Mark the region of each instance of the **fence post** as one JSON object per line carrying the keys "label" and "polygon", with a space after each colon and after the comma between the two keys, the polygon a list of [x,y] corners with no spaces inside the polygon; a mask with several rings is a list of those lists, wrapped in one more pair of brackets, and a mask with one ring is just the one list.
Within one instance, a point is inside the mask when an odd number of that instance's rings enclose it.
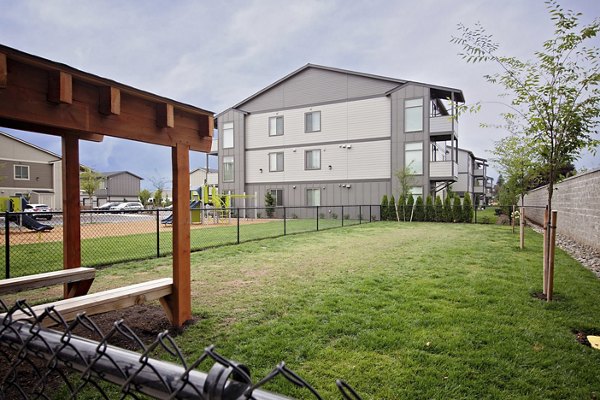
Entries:
{"label": "fence post", "polygon": [[342,204],[341,209],[341,225],[343,228],[344,224],[344,207]]}
{"label": "fence post", "polygon": [[240,244],[240,210],[241,209],[237,208],[237,214],[236,212],[237,220],[237,244]]}
{"label": "fence post", "polygon": [[554,274],[554,265],[556,236],[557,220],[557,211],[553,209],[551,213],[550,228],[550,247],[548,257],[548,274],[547,283],[548,287],[547,289],[546,298],[548,302],[552,301],[553,296]]}
{"label": "fence post", "polygon": [[477,208],[478,208],[476,204],[474,206],[474,222],[477,223]]}
{"label": "fence post", "polygon": [[160,259],[160,210],[156,208],[156,246],[157,250],[156,257]]}
{"label": "fence post", "polygon": [[283,210],[284,227],[284,237],[287,233],[287,229],[286,222],[287,224],[286,215],[286,208],[284,205]]}
{"label": "fence post", "polygon": [[372,205],[369,205],[369,222],[372,222]]}
{"label": "fence post", "polygon": [[11,278],[10,277],[10,235],[9,230],[10,226],[9,215],[9,211],[6,211],[5,214],[5,279]]}
{"label": "fence post", "polygon": [[319,206],[316,206],[316,230],[319,231]]}
{"label": "fence post", "polygon": [[359,225],[362,224],[362,206],[363,205],[359,206]]}

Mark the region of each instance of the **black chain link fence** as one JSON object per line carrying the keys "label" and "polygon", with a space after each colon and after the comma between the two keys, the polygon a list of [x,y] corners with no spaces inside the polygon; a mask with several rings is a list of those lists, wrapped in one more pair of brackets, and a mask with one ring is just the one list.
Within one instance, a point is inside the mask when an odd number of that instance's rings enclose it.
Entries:
{"label": "black chain link fence", "polygon": [[[345,226],[363,224],[380,219],[380,205],[358,205],[354,206],[334,206],[247,208],[218,209],[212,208],[191,208],[191,252],[213,247],[281,236],[291,234],[317,231]],[[109,211],[82,211],[80,219],[82,266],[95,267],[122,262],[166,256],[172,254],[172,211],[164,209],[116,213]],[[63,217],[61,212],[47,212],[38,216],[27,213],[0,213],[0,279],[53,271],[62,269],[63,245]]]}
{"label": "black chain link fence", "polygon": [[[0,300],[0,363],[0,399],[103,398],[137,398],[141,395],[161,399],[193,399],[222,400],[245,399],[266,400],[289,399],[284,396],[260,389],[267,383],[277,378],[282,378],[303,389],[312,398],[323,399],[319,392],[282,362],[262,379],[252,379],[250,370],[247,366],[228,359],[216,352],[214,346],[208,346],[194,362],[187,362],[172,337],[166,332],[160,333],[151,344],[147,345],[121,320],[115,322],[109,332],[104,332],[85,314],[78,315],[74,321],[68,323],[51,306],[38,316],[24,301],[19,301],[10,308]],[[339,380],[335,382],[343,399],[357,400],[361,397],[345,382]],[[109,344],[116,336],[138,352],[127,350]],[[75,333],[84,331],[96,340],[84,339]],[[30,318],[13,318],[14,314],[23,312]],[[208,373],[199,371],[200,366],[209,365]],[[46,329],[47,325],[55,325],[54,329]],[[157,357],[166,358],[174,361],[163,361]]]}

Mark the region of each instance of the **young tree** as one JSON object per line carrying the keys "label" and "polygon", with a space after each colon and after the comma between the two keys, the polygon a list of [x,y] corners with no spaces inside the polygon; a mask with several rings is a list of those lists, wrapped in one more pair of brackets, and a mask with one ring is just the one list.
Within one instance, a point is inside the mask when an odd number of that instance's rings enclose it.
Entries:
{"label": "young tree", "polygon": [[163,197],[163,193],[162,189],[157,188],[154,192],[152,198],[153,196],[153,201],[154,207],[161,207],[162,205],[163,200],[162,195]]}
{"label": "young tree", "polygon": [[431,222],[435,221],[435,211],[432,198],[430,194],[426,197],[425,206],[425,221],[430,222]]}
{"label": "young tree", "polygon": [[425,219],[425,211],[424,204],[422,196],[418,196],[415,202],[414,207],[414,218],[412,218],[416,221],[424,221]]}
{"label": "young tree", "polygon": [[453,222],[462,222],[463,217],[462,212],[462,208],[461,201],[459,196],[454,196],[453,200],[452,211],[453,218]]}
{"label": "young tree", "polygon": [[[511,98],[510,111],[502,114],[509,125],[522,125],[524,135],[530,138],[541,160],[548,179],[547,202],[548,209],[552,211],[552,199],[559,169],[579,158],[581,151],[586,148],[593,150],[599,143],[594,135],[600,122],[600,49],[595,45],[600,28],[600,19],[596,18],[591,24],[581,26],[580,14],[570,10],[565,10],[554,0],[548,0],[546,5],[554,25],[554,36],[543,43],[543,48],[535,53],[533,62],[499,54],[499,46],[480,24],[472,29],[460,24],[459,29],[461,35],[450,40],[463,48],[462,58],[471,63],[494,63],[501,71],[484,76],[487,81],[502,86]],[[546,266],[550,255],[550,240],[545,242]],[[546,238],[550,237],[550,222],[546,227]]]}
{"label": "young tree", "polygon": [[406,198],[402,195],[400,195],[397,203],[398,215],[399,219],[403,220],[401,221],[406,221]]}
{"label": "young tree", "polygon": [[388,215],[387,211],[388,207],[388,199],[387,195],[383,195],[380,206],[380,220],[383,221],[387,220],[387,215]]}
{"label": "young tree", "polygon": [[396,204],[395,199],[393,195],[390,196],[387,209],[388,211],[388,219],[394,221],[398,221],[398,217],[396,209]]}
{"label": "young tree", "polygon": [[453,222],[453,216],[451,200],[451,196],[448,195],[444,200],[443,210],[444,218],[444,222]]}
{"label": "young tree", "polygon": [[409,221],[413,221],[414,217],[415,210],[414,197],[412,194],[409,194],[407,198],[406,207],[405,206],[405,211],[407,218]]}
{"label": "young tree", "polygon": [[463,205],[463,221],[467,223],[471,223],[473,220],[474,211],[473,206],[471,199],[471,195],[467,193],[466,193],[464,198]]}
{"label": "young tree", "polygon": [[140,201],[144,207],[147,205],[148,201],[152,196],[149,190],[145,189],[144,189],[140,191],[138,196]]}
{"label": "young tree", "polygon": [[440,196],[436,196],[434,208],[435,210],[435,221],[438,222],[444,222],[443,202],[442,201]]}
{"label": "young tree", "polygon": [[101,182],[104,177],[100,174],[85,166],[84,169],[80,174],[80,186],[82,191],[87,195],[91,205],[93,205],[93,201],[92,199],[94,195],[99,188]]}
{"label": "young tree", "polygon": [[273,218],[274,213],[275,199],[272,195],[270,191],[265,192],[265,210],[268,218]]}

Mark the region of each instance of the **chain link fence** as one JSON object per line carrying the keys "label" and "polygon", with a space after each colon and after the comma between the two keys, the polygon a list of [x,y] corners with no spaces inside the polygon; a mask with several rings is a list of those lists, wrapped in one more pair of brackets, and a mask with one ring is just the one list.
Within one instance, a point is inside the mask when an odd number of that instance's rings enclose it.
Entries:
{"label": "chain link fence", "polygon": [[[0,399],[100,398],[138,398],[142,395],[159,399],[184,399],[231,400],[235,399],[276,400],[290,398],[279,394],[265,391],[261,388],[275,379],[284,379],[303,390],[310,398],[323,399],[319,392],[282,362],[261,379],[253,379],[249,368],[216,352],[213,345],[206,347],[199,357],[192,362],[187,361],[171,336],[166,332],[160,333],[152,343],[147,345],[121,320],[115,322],[109,332],[102,332],[92,319],[84,314],[78,315],[73,322],[67,323],[60,314],[50,307],[37,316],[25,302],[19,301],[10,308],[0,300],[0,365]],[[356,391],[343,381],[337,379],[336,383],[342,399],[353,400],[361,399]],[[109,344],[117,337],[133,351]],[[76,334],[82,331],[95,339],[84,339]],[[14,313],[25,313],[29,318],[13,318]],[[198,370],[208,365],[208,373]],[[54,329],[46,329],[47,325],[55,325]]]}
{"label": "chain link fence", "polygon": [[[191,252],[226,245],[299,233],[317,231],[366,223],[380,219],[380,205],[355,205],[347,206],[282,207],[217,209],[213,208],[191,208],[190,244]],[[91,267],[103,266],[121,262],[160,257],[172,254],[172,211],[164,209],[116,213],[109,211],[82,211],[80,217],[82,266]],[[62,269],[63,245],[63,217],[61,212],[46,212],[38,217],[27,213],[0,213],[0,279],[53,271]]]}

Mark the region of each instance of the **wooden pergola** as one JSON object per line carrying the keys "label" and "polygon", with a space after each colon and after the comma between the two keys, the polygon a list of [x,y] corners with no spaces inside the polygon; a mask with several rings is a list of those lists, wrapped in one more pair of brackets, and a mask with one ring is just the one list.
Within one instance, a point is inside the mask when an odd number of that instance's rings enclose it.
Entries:
{"label": "wooden pergola", "polygon": [[[172,151],[173,209],[173,293],[167,300],[171,320],[174,325],[180,326],[191,317],[190,240],[189,187],[189,150],[209,152],[211,148],[214,123],[212,112],[153,94],[55,62],[0,45],[0,126],[60,136],[62,140],[63,172],[63,269],[78,268],[81,263],[79,152],[79,140],[86,140],[100,142],[105,135],[171,147]],[[69,292],[69,287],[65,287],[65,297]]]}

